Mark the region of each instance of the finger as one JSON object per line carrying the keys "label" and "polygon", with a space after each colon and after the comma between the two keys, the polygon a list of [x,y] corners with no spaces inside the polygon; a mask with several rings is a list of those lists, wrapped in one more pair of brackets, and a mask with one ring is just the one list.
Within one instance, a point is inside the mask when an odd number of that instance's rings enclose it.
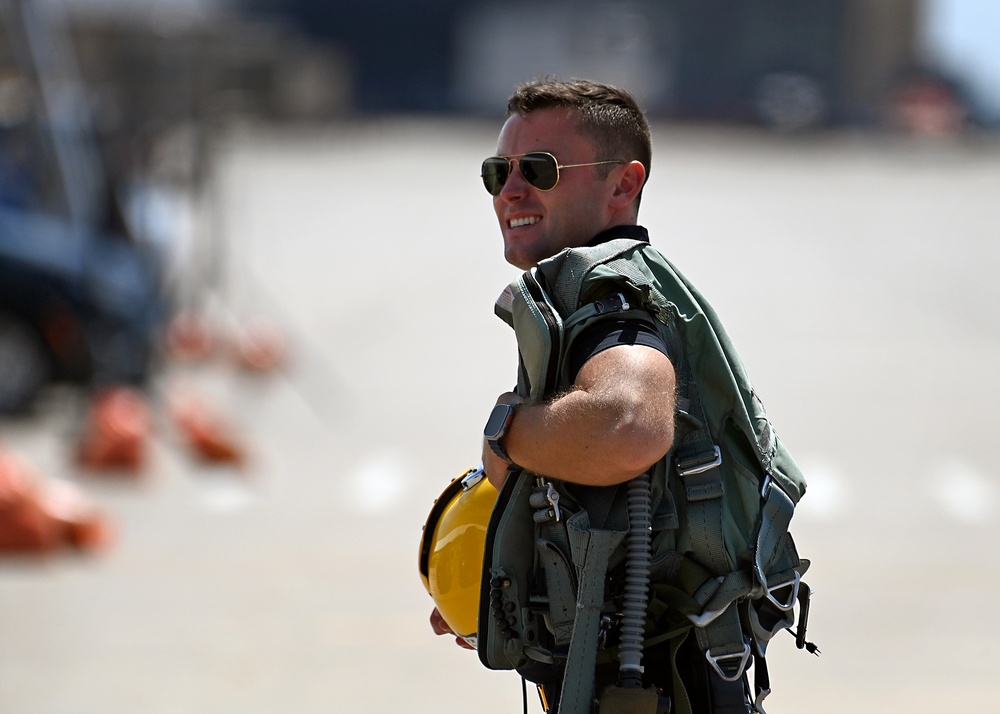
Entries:
{"label": "finger", "polygon": [[430,621],[431,627],[435,634],[439,635],[454,634],[436,608],[431,612]]}

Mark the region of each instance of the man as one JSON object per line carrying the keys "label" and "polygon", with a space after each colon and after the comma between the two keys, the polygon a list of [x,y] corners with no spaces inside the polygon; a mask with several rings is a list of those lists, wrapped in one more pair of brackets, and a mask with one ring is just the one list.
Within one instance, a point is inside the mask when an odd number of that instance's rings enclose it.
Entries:
{"label": "man", "polygon": [[[479,659],[492,668],[514,668],[539,684],[544,704],[588,713],[599,700],[600,711],[726,712],[726,714],[751,711],[745,670],[751,652],[740,618],[750,619],[747,601],[761,595],[748,584],[710,613],[707,594],[733,572],[738,557],[723,552],[721,525],[704,528],[683,553],[667,552],[677,567],[668,574],[673,586],[684,579],[680,562],[704,554],[708,565],[692,591],[666,604],[680,620],[684,636],[673,635],[678,619],[658,621],[662,637],[644,641],[640,610],[637,643],[644,663],[619,670],[593,652],[627,648],[621,611],[621,583],[633,577],[608,566],[612,549],[620,553],[620,538],[595,559],[582,551],[614,528],[603,526],[625,510],[623,489],[627,483],[630,510],[634,483],[644,482],[660,531],[701,528],[692,510],[678,518],[674,502],[720,503],[723,491],[759,506],[760,483],[747,495],[724,481],[719,437],[708,435],[705,422],[716,424],[715,411],[694,411],[688,404],[703,401],[694,385],[707,372],[689,366],[683,341],[667,311],[659,312],[651,293],[665,305],[655,278],[643,290],[642,260],[661,261],[637,222],[640,199],[650,168],[650,130],[640,108],[627,91],[590,81],[542,80],[519,86],[509,101],[495,156],[483,162],[483,182],[492,199],[502,234],[506,261],[527,272],[506,296],[530,284],[543,312],[552,304],[567,328],[543,351],[557,370],[526,366],[537,341],[512,313],[522,365],[517,391],[499,395],[483,435],[482,461],[486,476],[501,494],[487,536],[485,567],[494,576],[483,583],[483,607],[491,607],[500,631],[483,622],[487,609],[480,610]],[[772,631],[786,626],[798,592],[798,573],[805,570],[793,555],[779,577],[761,567],[744,580],[781,593],[780,609],[758,618]],[[564,266],[574,259],[582,275],[588,256],[622,247],[618,262],[629,278],[596,284],[573,284],[568,296],[551,301],[574,271]],[[753,404],[743,428],[750,444],[758,446],[769,483],[771,455],[784,455]],[[559,497],[586,518],[582,530],[591,535],[571,545],[565,517],[573,515],[573,508],[561,511]],[[501,535],[514,531],[518,499],[531,505],[522,533],[535,528],[531,539]],[[748,385],[731,390],[722,412],[737,411],[753,400]],[[742,367],[728,356],[728,341],[722,334],[721,362],[742,376]],[[571,583],[576,600],[557,608],[561,583]],[[653,692],[652,698],[619,699],[623,686]],[[657,538],[658,551],[679,551],[681,541]],[[431,615],[435,633],[450,631],[437,611]],[[773,476],[798,487],[797,471],[786,479],[780,463]],[[740,557],[753,553],[756,534],[748,535],[749,547],[741,544]],[[770,557],[778,546],[767,542],[764,563],[781,559]],[[523,622],[545,610],[543,625]],[[552,573],[571,560],[562,582]],[[685,281],[672,277],[666,294]],[[648,579],[639,587],[644,609]],[[575,332],[567,326],[584,313]],[[586,662],[586,676],[579,676],[579,662]],[[696,299],[694,310],[701,318],[704,312]],[[636,521],[631,509],[625,523]]]}
{"label": "man", "polygon": [[[508,117],[499,135],[497,156],[510,162],[494,189],[493,204],[500,225],[506,262],[526,271],[564,248],[582,246],[621,234],[646,236],[636,223],[642,190],[649,172],[651,148],[648,124],[634,99],[621,89],[586,81],[534,82],[523,86],[508,100]],[[654,332],[618,324],[612,332],[591,340],[594,354],[576,356],[582,363],[572,388],[553,400],[528,405],[512,391],[499,396],[497,404],[517,404],[516,417],[509,422],[503,441],[508,459],[502,458],[484,439],[482,456],[484,471],[499,492],[511,465],[562,480],[587,485],[608,485],[624,482],[645,471],[668,452],[673,434],[674,373],[662,342]],[[559,161],[557,185],[545,191],[527,181],[518,161],[531,152],[547,152]],[[439,635],[448,630],[435,611],[432,620]],[[598,116],[587,117],[580,110],[585,106]]]}
{"label": "man", "polygon": [[[509,115],[499,135],[497,156],[509,160],[493,201],[504,242],[505,260],[526,271],[565,248],[582,246],[621,235],[645,235],[636,223],[641,192],[650,169],[650,133],[641,112],[630,95],[613,88],[580,81],[561,83],[540,83],[523,86],[509,101]],[[669,451],[673,432],[674,370],[655,334],[630,332],[619,326],[616,335],[605,335],[598,345],[604,348],[584,360],[570,389],[554,400],[526,405],[513,393],[502,394],[496,403],[520,404],[502,439],[509,461],[502,458],[484,442],[483,465],[490,480],[499,491],[511,463],[529,471],[584,485],[608,485],[624,482],[647,470]],[[542,151],[555,157],[559,164],[557,185],[543,191],[526,180],[519,156]],[[590,119],[580,111],[581,105],[606,115]],[[617,122],[625,123],[628,129],[622,133]],[[629,334],[641,343],[629,342]]]}

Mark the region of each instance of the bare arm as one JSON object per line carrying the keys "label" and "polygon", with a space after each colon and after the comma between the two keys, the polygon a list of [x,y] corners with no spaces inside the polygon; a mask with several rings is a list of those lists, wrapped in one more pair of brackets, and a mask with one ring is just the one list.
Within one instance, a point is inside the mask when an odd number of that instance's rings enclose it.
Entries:
{"label": "bare arm", "polygon": [[[583,365],[573,386],[565,393],[546,403],[521,405],[518,409],[504,440],[507,452],[515,463],[532,472],[566,481],[590,485],[609,485],[626,481],[644,472],[670,449],[673,432],[675,374],[669,359],[656,349],[640,345],[619,345],[597,353]],[[490,480],[499,487],[505,476],[507,464],[484,445],[483,462]],[[501,395],[499,402],[517,402],[515,395]]]}

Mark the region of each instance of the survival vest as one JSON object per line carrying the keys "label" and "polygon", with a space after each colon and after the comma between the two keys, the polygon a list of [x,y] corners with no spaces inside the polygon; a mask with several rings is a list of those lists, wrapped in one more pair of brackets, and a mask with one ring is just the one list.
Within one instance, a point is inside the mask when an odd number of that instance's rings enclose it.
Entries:
{"label": "survival vest", "polygon": [[[500,295],[495,312],[514,328],[519,349],[518,394],[531,401],[546,400],[569,386],[568,360],[575,338],[596,321],[623,318],[645,320],[656,328],[667,346],[677,377],[675,432],[672,450],[644,476],[616,487],[584,487],[522,471],[508,477],[492,512],[486,538],[478,629],[478,656],[490,669],[515,669],[529,681],[556,685],[560,714],[589,714],[593,709],[595,667],[616,660],[640,673],[642,652],[656,645],[670,646],[672,655],[692,633],[715,682],[739,683],[741,704],[752,659],[755,685],[742,711],[758,711],[770,688],[764,657],[767,644],[776,632],[796,626],[794,611],[798,602],[797,646],[817,651],[805,638],[809,588],[800,581],[809,564],[798,556],[788,528],[795,506],[805,491],[804,478],[772,427],[737,354],[712,308],[668,260],[645,242],[621,238],[597,246],[564,250],[521,276]],[[673,711],[684,714],[693,710],[686,683],[673,667]]]}

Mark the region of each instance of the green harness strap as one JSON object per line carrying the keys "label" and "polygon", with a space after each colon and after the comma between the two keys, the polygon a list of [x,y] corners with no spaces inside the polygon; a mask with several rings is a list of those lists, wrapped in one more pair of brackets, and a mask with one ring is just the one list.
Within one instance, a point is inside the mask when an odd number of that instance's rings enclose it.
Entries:
{"label": "green harness strap", "polygon": [[600,633],[600,621],[605,595],[605,578],[611,554],[626,536],[626,531],[614,531],[592,528],[587,511],[580,511],[566,522],[573,558],[580,578],[576,604],[576,617],[565,668],[558,714],[591,714],[594,694],[595,664]]}

